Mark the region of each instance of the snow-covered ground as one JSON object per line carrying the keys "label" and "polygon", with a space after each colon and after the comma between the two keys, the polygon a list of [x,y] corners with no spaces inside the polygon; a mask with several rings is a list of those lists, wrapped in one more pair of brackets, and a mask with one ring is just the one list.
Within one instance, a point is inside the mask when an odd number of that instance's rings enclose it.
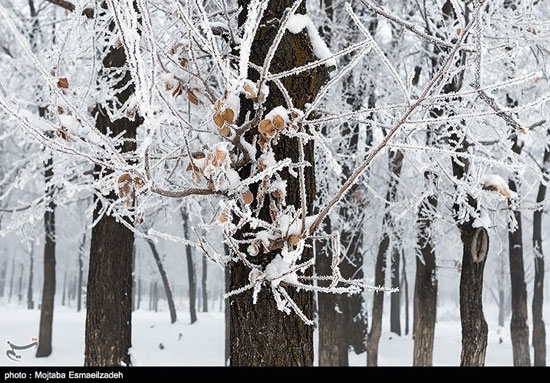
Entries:
{"label": "snow-covered ground", "polygon": [[[171,326],[167,312],[152,312],[140,310],[133,314],[133,347],[132,352],[135,365],[210,366],[223,365],[224,353],[224,319],[222,312],[198,313],[198,322],[190,326],[187,312],[179,312],[180,320]],[[13,362],[6,357],[7,340],[17,345],[30,344],[32,338],[38,336],[39,310],[30,311],[20,308],[2,306],[0,310],[0,343],[6,350],[1,350],[0,365],[27,365],[31,366],[44,365],[83,365],[85,313],[64,307],[58,307],[55,312],[53,353],[50,357],[37,359],[31,349],[18,352],[22,355],[22,362]],[[461,333],[457,308],[443,307],[439,311],[435,342],[434,361],[435,365],[459,365]],[[411,365],[413,341],[410,336],[400,337],[384,332],[381,339],[379,361],[379,365]],[[499,344],[499,338],[493,310],[489,309],[486,315],[489,322],[489,343],[487,353],[487,365],[512,365],[512,353],[508,329],[501,329],[503,342]],[[358,355],[350,353],[350,365],[363,366],[366,362],[365,353]],[[550,325],[546,331],[550,333]],[[549,318],[547,309],[546,318]]]}

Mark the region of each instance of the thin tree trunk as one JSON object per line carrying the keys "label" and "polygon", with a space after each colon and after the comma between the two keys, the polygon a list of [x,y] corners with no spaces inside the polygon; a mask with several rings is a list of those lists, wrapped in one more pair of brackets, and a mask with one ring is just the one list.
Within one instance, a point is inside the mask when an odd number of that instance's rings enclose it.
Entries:
{"label": "thin tree trunk", "polygon": [[[194,264],[192,251],[191,247],[188,245],[185,247],[186,253],[188,276],[188,289],[189,299],[190,321],[191,325],[197,321],[196,306],[196,274]],[[185,238],[189,238],[189,216],[187,211],[181,210],[181,214],[184,228],[184,232]]]}
{"label": "thin tree trunk", "polygon": [[206,257],[203,257],[202,262],[202,304],[203,312],[208,312],[208,303],[207,282],[207,261]]}
{"label": "thin tree trunk", "polygon": [[[533,217],[533,238],[534,260],[535,272],[532,304],[533,324],[533,330],[532,339],[534,350],[534,366],[546,366],[546,337],[545,324],[543,320],[544,286],[545,266],[542,242],[543,238],[542,223],[544,210],[543,206],[546,196],[547,184],[550,180],[550,147],[546,146],[544,154],[542,167],[545,171],[543,176],[545,181],[540,184],[537,195],[537,204],[540,205],[538,210],[535,210]],[[550,128],[546,134],[550,137]]]}
{"label": "thin tree trunk", "polygon": [[172,293],[165,269],[161,260],[158,252],[156,246],[153,241],[148,239],[147,242],[151,250],[158,268],[159,274],[160,274],[164,289],[169,308],[171,323],[175,323],[177,320],[177,315]]}
{"label": "thin tree trunk", "polygon": [[158,287],[158,283],[156,280],[153,285],[153,308],[155,312],[158,312],[158,304],[159,298]]}
{"label": "thin tree trunk", "polygon": [[401,322],[400,318],[401,306],[400,262],[401,256],[401,250],[395,246],[392,247],[391,264],[391,287],[400,289],[398,291],[391,294],[390,301],[390,332],[395,334],[401,336]]}
{"label": "thin tree trunk", "polygon": [[12,263],[10,281],[10,286],[9,291],[8,304],[9,302],[10,304],[13,293],[14,282],[16,271],[15,257],[12,257]]}
{"label": "thin tree trunk", "polygon": [[149,301],[148,310],[151,311],[153,310],[153,283],[154,282],[150,281],[149,285]]}
{"label": "thin tree trunk", "polygon": [[29,274],[28,284],[27,295],[27,309],[32,310],[34,309],[33,290],[34,267],[34,248],[32,245],[29,254],[30,261]]}
{"label": "thin tree trunk", "polygon": [[[230,297],[231,320],[230,343],[230,366],[313,366],[313,327],[307,325],[296,315],[288,315],[278,310],[272,294],[269,290],[264,288],[259,293],[257,303],[253,304],[251,291]],[[297,34],[286,33],[280,42],[270,69],[273,74],[316,60],[307,32],[305,30]],[[269,1],[251,49],[250,61],[261,66],[276,35],[279,24],[285,9],[295,3],[293,0]],[[326,79],[326,68],[320,67],[313,70],[285,78],[281,80],[296,108],[302,109],[307,102],[311,102]],[[291,158],[294,163],[299,160],[299,139],[282,135],[273,149],[275,159]],[[313,317],[313,293],[309,291],[291,289],[287,292],[308,318]],[[299,208],[300,204],[299,181],[286,170],[281,172],[281,176],[287,183],[287,205]],[[240,263],[231,263],[231,290],[236,289],[248,284],[249,269]],[[308,212],[313,210],[312,202],[315,194],[314,166],[304,168]],[[271,87],[269,96],[264,105],[267,111],[287,103],[276,87]],[[304,145],[305,160],[314,165],[314,149],[312,140]],[[243,122],[247,113],[252,111],[252,102],[242,99],[239,121]],[[250,0],[238,0],[238,4],[243,10],[239,15],[239,25],[243,25],[247,15],[247,10]],[[258,262],[264,267],[269,264],[277,252],[258,254]],[[260,218],[271,222],[267,198],[266,203],[260,211]],[[312,258],[312,250],[308,246],[302,254],[302,262]],[[251,143],[258,132],[255,128],[246,133],[246,140]],[[250,176],[250,166],[240,170],[241,180]],[[300,14],[306,14],[306,5],[304,1],[296,11]],[[252,81],[258,80],[258,74],[252,70],[249,75]],[[251,188],[252,193],[256,194],[258,184],[253,184]],[[261,156],[261,151],[257,149],[257,157]]]}
{"label": "thin tree trunk", "polygon": [[404,334],[407,335],[409,334],[409,291],[407,274],[406,267],[405,253],[402,249],[402,271],[403,281],[402,285],[404,286],[405,306],[405,330]]}
{"label": "thin tree trunk", "polygon": [[63,282],[62,295],[62,306],[65,306],[66,304],[66,287],[67,275],[67,271],[65,271],[64,274]]}
{"label": "thin tree trunk", "polygon": [[136,309],[136,250],[135,241],[134,244],[132,254],[132,311],[133,313]]}
{"label": "thin tree trunk", "polygon": [[[132,254],[135,234],[122,223],[117,221],[113,216],[103,215],[100,219],[99,214],[102,210],[101,202],[96,199],[96,207],[93,218],[97,223],[92,230],[88,278],[86,323],[85,366],[109,366],[132,365],[128,350],[131,346],[131,336]],[[125,117],[112,121],[103,106],[98,104],[94,111],[97,129],[105,135],[108,131],[114,136],[124,134],[125,142],[120,148],[122,153],[129,153],[136,149],[136,132],[143,120],[138,114],[131,120]],[[104,55],[98,81],[126,65],[126,56],[123,46],[104,46]],[[131,76],[129,71],[123,70],[112,90],[112,96],[117,98],[119,104],[124,105],[136,91],[134,85],[130,84]],[[110,170],[95,165],[94,177],[97,181],[102,175],[109,174]],[[113,190],[106,198],[111,202],[119,199]],[[110,20],[108,28],[112,31],[116,30],[114,22]],[[100,13],[106,13],[106,3],[102,2]],[[97,15],[100,20],[106,15]]]}
{"label": "thin tree trunk", "polygon": [[23,282],[24,268],[25,268],[24,264],[21,264],[21,270],[19,278],[18,287],[18,302],[21,303],[23,299]]}
{"label": "thin tree trunk", "polygon": [[5,292],[6,278],[8,266],[8,261],[7,259],[2,263],[2,267],[0,271],[0,297],[4,297]]}
{"label": "thin tree trunk", "polygon": [[[529,333],[527,307],[527,293],[525,281],[523,254],[522,231],[522,218],[520,210],[513,210],[513,214],[518,225],[514,232],[508,231],[509,245],[509,261],[511,284],[512,310],[512,314],[510,326],[512,343],[513,357],[514,366],[530,366]],[[513,151],[519,155],[521,155],[522,145],[517,143],[517,139],[514,140]],[[515,181],[511,179],[509,181],[509,187],[512,192],[517,192],[517,187]]]}

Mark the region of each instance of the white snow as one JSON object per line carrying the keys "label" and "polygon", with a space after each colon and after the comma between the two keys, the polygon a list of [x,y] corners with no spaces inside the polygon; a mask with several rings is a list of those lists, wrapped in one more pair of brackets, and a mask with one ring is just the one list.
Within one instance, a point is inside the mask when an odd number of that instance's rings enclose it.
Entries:
{"label": "white snow", "polygon": [[275,116],[279,116],[287,123],[289,122],[289,118],[287,109],[282,106],[278,106],[270,111],[269,113],[265,115],[265,119],[267,119],[272,120]]}
{"label": "white snow", "polygon": [[[166,366],[224,366],[224,317],[223,312],[198,313],[198,321],[190,326],[188,311],[178,311],[178,321],[174,324],[170,324],[168,311],[151,312],[137,309],[132,315],[132,345],[131,354],[137,365]],[[54,318],[53,341],[53,354],[46,358],[36,358],[31,350],[20,351],[22,362],[10,361],[5,355],[4,349],[0,356],[0,366],[82,366],[84,361],[85,313],[64,307],[56,307]],[[435,331],[434,366],[458,366],[460,361],[461,337],[460,321],[458,307],[448,304],[438,308],[438,319]],[[0,345],[6,345],[7,340],[17,344],[29,344],[31,338],[38,336],[40,310],[28,310],[10,305],[0,305]],[[497,323],[498,309],[494,304],[484,306],[486,319],[489,325],[489,332],[486,365],[493,366],[511,366],[513,362],[508,318],[505,328],[499,328]],[[411,334],[399,337],[384,330],[380,341],[379,366],[408,366],[412,365],[413,340]],[[366,362],[366,353],[356,354],[352,350],[349,356],[351,366],[364,366]],[[545,307],[545,318],[550,317],[550,308]],[[546,324],[546,331],[550,332],[550,325]],[[164,346],[163,351],[158,347],[161,342]],[[384,321],[383,326],[387,329],[388,322]],[[316,331],[314,337],[315,342],[318,336]],[[317,348],[314,355],[317,359]]]}
{"label": "white snow", "polygon": [[[305,27],[310,39],[315,56],[320,59],[325,59],[333,55],[324,41],[319,34],[315,25],[309,16],[304,14],[293,14],[290,18],[287,24],[287,30],[294,34],[300,33]],[[337,65],[334,59],[328,61],[325,65],[330,66]]]}

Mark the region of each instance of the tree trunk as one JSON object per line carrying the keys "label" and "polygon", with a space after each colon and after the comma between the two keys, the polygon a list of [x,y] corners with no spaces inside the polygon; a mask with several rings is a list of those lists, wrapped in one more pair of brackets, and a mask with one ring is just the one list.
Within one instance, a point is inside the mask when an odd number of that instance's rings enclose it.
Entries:
{"label": "tree trunk", "polygon": [[477,228],[473,228],[470,222],[461,226],[461,237],[463,244],[463,250],[462,269],[460,283],[460,307],[462,330],[462,341],[461,366],[483,366],[485,362],[488,329],[483,313],[482,301],[483,273],[489,246],[489,238],[486,229],[482,227]]}
{"label": "tree trunk", "polygon": [[[188,281],[189,306],[190,314],[190,323],[192,324],[197,321],[196,306],[196,275],[193,258],[192,250],[190,246],[186,244],[186,257],[187,261]],[[180,210],[183,222],[185,238],[189,238],[189,216],[187,212],[188,211]]]}
{"label": "tree trunk", "polygon": [[[134,233],[122,223],[117,221],[113,216],[104,215],[99,219],[99,214],[102,209],[101,202],[96,199],[96,206],[93,220],[97,222],[92,231],[88,278],[85,357],[85,366],[108,366],[131,365],[131,360],[128,351],[131,346],[131,313],[132,275],[132,253],[134,241]],[[124,105],[136,91],[131,81],[131,73],[126,70],[119,71],[126,66],[126,56],[123,46],[105,46],[98,82],[116,70],[120,72],[117,77],[118,82],[113,86],[112,94],[120,105]],[[97,129],[105,135],[108,131],[114,136],[124,134],[125,142],[120,148],[122,153],[128,153],[136,150],[136,132],[143,120],[138,114],[132,121],[126,117],[112,121],[103,106],[98,104],[94,111]],[[97,180],[111,171],[96,164],[93,177]],[[106,198],[109,202],[119,199],[113,190]],[[108,29],[115,32],[114,21],[110,21]],[[101,13],[106,13],[106,6],[103,1]],[[99,19],[107,15],[98,15]]]}
{"label": "tree trunk", "polygon": [[158,312],[158,304],[159,298],[158,287],[158,283],[156,280],[153,285],[153,310],[156,312]]}
{"label": "tree trunk", "polygon": [[[383,234],[376,259],[375,270],[375,286],[384,286],[385,282],[385,273],[387,253],[392,244],[392,252],[397,250],[398,245],[395,240],[396,236],[396,230],[392,214],[389,210],[389,206],[386,203],[382,226]],[[371,327],[367,337],[367,366],[378,366],[378,350],[382,329],[382,324],[384,297],[384,292],[374,292],[373,303],[373,309],[371,323]],[[389,163],[390,173],[392,177],[390,180],[388,190],[386,194],[386,201],[393,201],[395,198],[403,161],[403,154],[400,150],[393,152],[389,152]],[[393,235],[393,240],[389,237]]]}
{"label": "tree trunk", "polygon": [[18,285],[18,302],[21,303],[23,299],[23,282],[24,268],[25,268],[24,264],[21,264],[21,268]]}
{"label": "tree trunk", "polygon": [[12,258],[12,263],[10,281],[10,285],[9,292],[8,303],[10,303],[13,294],[14,280],[16,272],[16,270],[15,257]]}
{"label": "tree trunk", "polygon": [[[344,312],[347,308],[342,294],[325,294],[317,293],[318,327],[319,336],[318,345],[318,360],[319,366],[348,366],[349,362],[348,360],[349,346],[346,322],[346,318]],[[330,246],[324,241],[318,241],[315,243],[316,249],[316,259],[315,270],[318,275],[331,275],[332,271],[331,267],[332,259],[330,252]],[[330,218],[325,219],[325,231],[327,234],[331,233],[331,225]],[[325,285],[318,281],[319,286]]]}
{"label": "tree trunk", "polygon": [[208,303],[207,282],[207,261],[206,257],[203,257],[202,262],[202,282],[201,286],[202,290],[202,304],[203,312],[208,312]]}
{"label": "tree trunk", "polygon": [[34,309],[33,290],[34,267],[34,248],[32,245],[29,254],[30,261],[29,274],[28,284],[27,295],[27,309],[32,310]]}
{"label": "tree trunk", "polygon": [[0,297],[4,297],[5,292],[6,278],[8,266],[8,261],[7,259],[2,263],[2,267],[0,271]]}
{"label": "tree trunk", "polygon": [[[259,292],[257,304],[253,304],[251,291],[230,297],[230,366],[313,366],[313,328],[307,325],[296,315],[287,315],[277,309],[276,304],[270,291],[264,288]],[[285,33],[277,50],[270,69],[271,73],[278,73],[316,60],[307,31],[296,34]],[[279,23],[286,8],[294,4],[293,0],[271,1],[268,4],[251,50],[250,61],[261,66],[276,35]],[[326,79],[326,68],[316,69],[285,78],[281,81],[286,88],[296,108],[302,109],[307,102],[311,102]],[[304,168],[308,211],[312,211],[312,203],[315,193],[314,158],[313,142],[309,141],[304,146],[305,159],[313,166]],[[276,161],[290,157],[296,163],[299,159],[298,139],[285,136],[281,136],[273,149]],[[291,289],[288,293],[308,318],[313,317],[313,293],[309,291]],[[300,206],[299,181],[286,170],[281,172],[282,178],[287,181],[287,205]],[[236,289],[248,284],[249,269],[240,263],[231,263],[231,290]],[[267,111],[282,105],[286,105],[284,98],[275,86],[271,86],[270,94],[264,105]],[[239,25],[243,25],[247,15],[247,7],[251,0],[238,0],[238,5],[244,9],[239,16]],[[251,103],[243,98],[239,120],[243,122],[246,114],[251,111]],[[265,267],[273,258],[277,252],[258,255],[258,262]],[[269,208],[266,203],[261,209],[260,218],[270,222]],[[303,262],[313,256],[311,248],[306,248],[302,255]],[[248,166],[240,171],[241,180],[248,177],[251,171]],[[246,139],[250,143],[258,130],[254,129],[247,132]],[[303,1],[296,13],[306,14],[306,5]],[[258,80],[258,73],[251,71],[249,78],[253,81]],[[255,194],[258,184],[251,185],[251,191]],[[258,158],[262,151],[257,150]]]}
{"label": "tree trunk", "polygon": [[165,270],[156,247],[153,241],[148,239],[147,242],[151,250],[158,268],[159,274],[160,274],[164,289],[169,308],[171,322],[172,324],[176,322],[177,318],[176,310],[171,289],[169,283]]}
{"label": "tree trunk", "polygon": [[399,291],[392,293],[390,299],[390,331],[395,334],[401,336],[401,324],[400,320],[401,296],[400,271],[400,266],[401,250],[394,245],[392,249],[391,262],[391,285],[393,288],[398,287]]}
{"label": "tree trunk", "polygon": [[66,305],[66,287],[67,275],[67,271],[65,271],[64,274],[63,282],[62,295],[62,301],[61,305],[64,306]]}
{"label": "tree trunk", "polygon": [[406,272],[406,266],[405,253],[402,249],[402,263],[403,261],[402,271],[403,281],[402,285],[404,286],[405,306],[405,330],[404,334],[407,335],[409,334],[409,293],[408,280]]}
{"label": "tree trunk", "polygon": [[[543,206],[546,196],[547,184],[550,180],[550,149],[547,145],[543,157],[544,181],[540,184],[537,195],[537,204],[540,205],[538,210],[535,210],[533,217],[533,235],[534,265],[535,271],[533,296],[532,303],[533,325],[533,331],[532,338],[534,350],[534,366],[546,366],[546,337],[545,324],[543,320],[544,285],[545,265],[542,243],[543,239],[542,225],[543,213],[544,211]],[[550,137],[550,128],[546,134]]]}
{"label": "tree trunk", "polygon": [[[437,301],[438,281],[436,271],[436,257],[434,245],[433,230],[433,221],[430,216],[430,212],[437,210],[437,197],[431,194],[420,206],[418,216],[418,234],[417,245],[420,253],[416,256],[416,271],[414,293],[414,304],[413,335],[414,339],[413,366],[433,366],[433,356],[434,338],[437,309]],[[431,175],[425,173],[425,178],[428,182],[432,182]]]}
{"label": "tree trunk", "polygon": [[[512,344],[514,366],[530,366],[529,333],[527,307],[527,293],[525,281],[523,254],[522,231],[522,219],[520,210],[514,210],[513,213],[518,226],[514,232],[508,231],[509,245],[509,261],[511,284],[512,310],[511,324],[510,325]],[[519,155],[522,149],[522,145],[517,143],[517,139],[514,140],[513,151]],[[509,187],[511,191],[516,192],[517,188],[515,181],[511,179],[509,181]]]}

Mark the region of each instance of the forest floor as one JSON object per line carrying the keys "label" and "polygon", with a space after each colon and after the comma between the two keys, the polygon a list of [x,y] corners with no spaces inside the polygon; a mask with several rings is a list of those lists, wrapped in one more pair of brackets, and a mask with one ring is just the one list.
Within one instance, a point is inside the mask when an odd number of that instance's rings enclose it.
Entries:
{"label": "forest floor", "polygon": [[[139,310],[133,314],[133,340],[132,357],[135,365],[210,366],[221,366],[224,361],[224,316],[222,312],[198,313],[198,321],[190,326],[187,312],[178,312],[180,320],[171,326],[167,312],[154,312]],[[0,366],[15,365],[37,366],[82,365],[84,352],[85,312],[76,313],[74,309],[65,307],[57,307],[54,315],[53,352],[50,357],[37,359],[31,349],[19,351],[21,362],[12,361],[6,357],[7,341],[20,346],[30,344],[37,335],[40,312],[36,310],[29,311],[19,307],[0,305],[0,347],[5,348],[0,351]],[[436,328],[434,358],[434,365],[458,365],[460,358],[461,331],[457,308],[452,307],[439,308],[438,322]],[[486,365],[512,365],[512,352],[508,329],[498,328],[495,313],[490,307],[487,314],[489,325],[489,340]],[[379,365],[411,365],[412,360],[413,342],[410,335],[400,337],[384,331],[381,339],[379,361]],[[352,352],[350,356],[350,364],[356,366],[365,366],[366,357],[364,353],[358,355]],[[549,312],[545,312],[546,323],[550,322]],[[549,325],[546,333],[550,333]]]}

